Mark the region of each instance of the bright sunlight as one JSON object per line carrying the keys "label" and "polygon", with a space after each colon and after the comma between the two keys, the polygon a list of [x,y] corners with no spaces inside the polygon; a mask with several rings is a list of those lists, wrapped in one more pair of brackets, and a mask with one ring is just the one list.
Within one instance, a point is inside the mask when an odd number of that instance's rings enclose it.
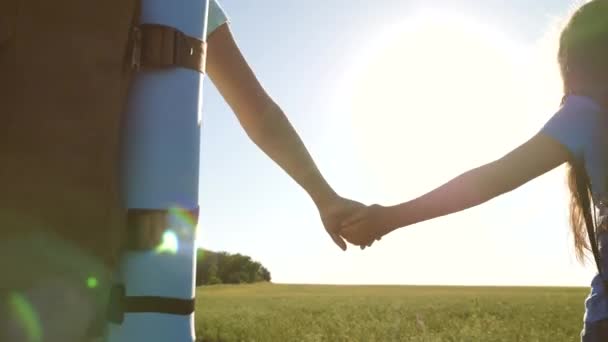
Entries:
{"label": "bright sunlight", "polygon": [[[539,41],[527,45],[519,44],[487,23],[460,15],[433,12],[419,14],[377,36],[354,63],[340,95],[343,106],[351,115],[357,153],[372,200],[387,204],[402,202],[422,194],[469,169],[499,158],[535,134],[558,107],[561,96],[560,79],[555,56],[555,32],[550,31]],[[537,273],[516,266],[534,261],[542,264],[543,258],[561,259],[575,271],[580,267],[564,253],[553,255],[538,251],[531,237],[535,234],[546,243],[569,248],[565,215],[550,222],[545,218],[546,210],[566,213],[566,191],[562,169],[506,196],[466,212],[420,224],[424,226],[406,230],[383,242],[383,250],[368,252],[373,256],[359,261],[372,270],[379,270],[373,277],[384,283],[435,283],[447,278],[454,284],[530,283],[547,284],[564,282],[563,271]],[[400,258],[400,268],[408,272],[387,275],[386,270],[373,266],[389,258]],[[520,254],[512,255],[512,246],[519,246]],[[530,225],[539,227],[530,232]],[[482,254],[492,258],[479,258]]]}
{"label": "bright sunlight", "polygon": [[555,78],[546,78],[540,87],[531,76],[538,73],[522,49],[490,27],[476,24],[469,18],[432,13],[420,15],[406,21],[403,27],[391,29],[377,44],[371,46],[367,55],[358,63],[349,98],[359,150],[371,174],[386,191],[388,196],[395,194],[401,198],[418,194],[466,169],[497,158],[521,142],[538,127],[538,115],[547,116],[548,112],[539,113],[538,96],[546,97],[556,93]]}

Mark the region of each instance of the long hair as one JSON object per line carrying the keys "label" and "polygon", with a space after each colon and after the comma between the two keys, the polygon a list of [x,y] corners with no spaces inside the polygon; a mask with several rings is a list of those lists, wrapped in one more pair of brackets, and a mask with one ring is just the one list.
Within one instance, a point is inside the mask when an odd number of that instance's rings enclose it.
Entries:
{"label": "long hair", "polygon": [[[580,7],[574,14],[562,32],[560,38],[558,57],[564,88],[564,99],[567,95],[574,94],[589,96],[605,107],[608,101],[608,0],[593,0]],[[586,236],[586,223],[592,222],[593,203],[590,199],[590,185],[584,165],[584,161],[571,160],[568,166],[568,183],[571,194],[570,207],[570,223],[574,239],[576,256],[580,262],[584,262],[585,253],[592,248]]]}

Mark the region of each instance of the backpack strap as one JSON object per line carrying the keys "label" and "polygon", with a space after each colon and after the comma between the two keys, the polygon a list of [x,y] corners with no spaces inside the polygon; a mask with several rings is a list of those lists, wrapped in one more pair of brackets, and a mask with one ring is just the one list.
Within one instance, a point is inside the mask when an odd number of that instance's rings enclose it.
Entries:
{"label": "backpack strap", "polygon": [[[606,290],[608,290],[608,282],[604,277],[602,270],[601,257],[597,240],[597,232],[595,218],[595,214],[590,211],[595,211],[595,205],[591,203],[588,185],[584,193],[580,193],[582,210],[590,245],[596,265],[599,274]],[[589,184],[587,175],[584,168],[579,164],[576,168],[576,180],[577,184]]]}
{"label": "backpack strap", "polygon": [[596,236],[596,231],[593,219],[591,218],[591,214],[587,211],[584,216],[587,233],[596,265],[598,270],[598,274],[602,274],[601,259],[600,252],[599,254],[599,249]]}
{"label": "backpack strap", "polygon": [[156,69],[174,67],[181,67],[193,70],[205,74],[206,43],[196,38],[189,36],[174,28],[165,25],[155,24],[141,24],[133,28],[132,36],[133,44],[131,59],[131,65],[133,69],[137,71],[142,68],[147,69]]}
{"label": "backpack strap", "polygon": [[176,315],[188,316],[195,312],[195,299],[185,299],[151,296],[127,296],[125,288],[123,284],[117,284],[112,287],[110,295],[110,304],[107,313],[107,320],[115,324],[123,324],[125,313],[158,313]]}

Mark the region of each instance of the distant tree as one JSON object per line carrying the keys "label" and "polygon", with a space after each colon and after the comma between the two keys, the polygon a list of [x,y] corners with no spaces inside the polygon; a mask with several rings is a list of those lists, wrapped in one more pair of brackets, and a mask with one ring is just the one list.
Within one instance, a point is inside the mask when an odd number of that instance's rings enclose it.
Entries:
{"label": "distant tree", "polygon": [[262,281],[262,278],[260,273],[261,265],[259,262],[250,262],[250,263],[246,265],[248,281],[249,283],[253,283]]}
{"label": "distant tree", "polygon": [[233,284],[252,283],[271,280],[270,273],[261,263],[253,260],[248,256],[240,254],[232,254],[225,252],[215,252],[199,249],[197,252],[196,286],[219,284]]}
{"label": "distant tree", "polygon": [[218,277],[218,270],[217,263],[213,263],[211,264],[210,264],[208,269],[207,272],[207,278],[202,278],[204,279],[208,279],[207,283],[210,285],[221,284],[222,280]]}
{"label": "distant tree", "polygon": [[270,272],[266,268],[262,266],[260,270],[260,274],[263,281],[271,282],[271,276]]}
{"label": "distant tree", "polygon": [[217,276],[222,282],[223,283],[231,283],[228,281],[231,271],[231,259],[229,254],[225,252],[220,252],[218,253],[217,254]]}
{"label": "distant tree", "polygon": [[218,260],[220,256],[215,252],[199,249],[197,251],[197,263],[196,282],[196,286],[199,286],[210,283],[217,284],[222,283],[221,279],[218,274]]}

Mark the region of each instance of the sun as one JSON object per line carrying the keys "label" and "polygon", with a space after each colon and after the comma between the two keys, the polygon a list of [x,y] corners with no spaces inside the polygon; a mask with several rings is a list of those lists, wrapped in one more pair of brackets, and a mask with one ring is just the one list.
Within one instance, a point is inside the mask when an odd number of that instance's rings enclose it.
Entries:
{"label": "sun", "polygon": [[534,102],[538,92],[554,91],[554,87],[544,87],[529,76],[534,69],[523,50],[491,27],[480,25],[470,18],[453,15],[439,15],[434,13],[405,20],[405,24],[382,35],[377,44],[370,46],[355,65],[347,84],[346,107],[350,112],[359,155],[370,179],[375,180],[384,191],[387,199],[419,194],[467,169],[500,157],[525,139],[533,131],[534,113],[538,109]]}

